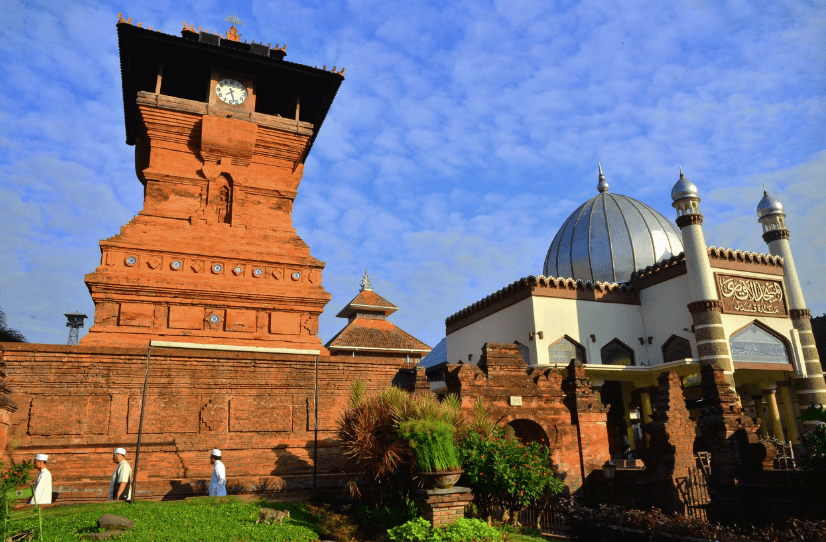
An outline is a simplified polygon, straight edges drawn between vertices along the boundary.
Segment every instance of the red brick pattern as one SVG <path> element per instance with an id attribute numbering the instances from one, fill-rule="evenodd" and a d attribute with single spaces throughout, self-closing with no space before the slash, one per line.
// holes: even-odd
<path id="1" fill-rule="evenodd" d="M 312 125 L 280 123 L 259 114 L 242 120 L 209 115 L 203 103 L 140 92 L 138 96 L 140 132 L 145 134 L 136 142 L 136 171 L 145 188 L 144 209 L 112 238 L 101 240 L 102 264 L 85 279 L 96 306 L 94 324 L 80 343 L 87 345 L 146 346 L 150 339 L 171 341 L 323 350 L 317 331 L 317 319 L 330 297 L 320 284 L 324 264 L 312 257 L 292 226 L 291 210 L 303 172 L 302 160 L 313 134 Z"/>
<path id="2" fill-rule="evenodd" d="M 314 357 L 156 348 L 152 351 L 138 480 L 138 499 L 180 498 L 205 493 L 210 474 L 209 451 L 216 447 L 223 450 L 230 492 L 264 493 L 310 489 L 312 484 L 315 413 L 314 395 L 315 365 Z M 36 453 L 48 453 L 59 502 L 87 502 L 107 499 L 112 449 L 121 445 L 127 449 L 127 459 L 134 465 L 142 390 L 147 351 L 143 348 L 125 348 L 3 343 L 0 347 L 0 362 L 8 395 L 0 395 L 7 406 L 0 409 L 0 445 L 19 438 L 21 444 L 14 452 L 14 459 L 30 458 Z M 318 484 L 320 488 L 340 487 L 347 480 L 340 449 L 335 439 L 336 420 L 347 401 L 351 382 L 358 377 L 366 383 L 370 394 L 396 383 L 413 391 L 417 376 L 395 357 L 320 358 L 319 362 L 319 399 Z"/>
<path id="3" fill-rule="evenodd" d="M 449 524 L 464 516 L 465 507 L 474 499 L 470 488 L 455 487 L 447 490 L 413 490 L 413 499 L 417 506 L 421 517 L 431 522 L 434 528 Z"/>
<path id="4" fill-rule="evenodd" d="M 607 410 L 600 401 L 598 393 L 592 388 L 581 364 L 572 364 L 568 369 L 568 377 L 564 378 L 558 369 L 527 366 L 517 345 L 487 343 L 483 349 L 483 353 L 478 365 L 450 364 L 446 366 L 445 382 L 448 393 L 457 393 L 467 414 L 471 415 L 473 405 L 478 397 L 484 398 L 489 414 L 500 425 L 510 424 L 530 432 L 533 437 L 548 444 L 551 449 L 553 462 L 571 492 L 578 491 L 589 474 L 594 471 L 601 471 L 602 465 L 609 457 L 607 437 Z M 511 397 L 521 398 L 521 405 L 511 405 Z"/>

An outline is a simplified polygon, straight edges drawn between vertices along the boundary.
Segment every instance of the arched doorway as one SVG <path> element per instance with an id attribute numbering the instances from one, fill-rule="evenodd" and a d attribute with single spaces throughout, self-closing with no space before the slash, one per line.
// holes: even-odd
<path id="1" fill-rule="evenodd" d="M 515 437 L 525 444 L 536 442 L 548 446 L 549 444 L 549 439 L 544 429 L 536 421 L 525 419 L 517 419 L 509 421 L 504 427 L 506 436 L 511 437 Z"/>

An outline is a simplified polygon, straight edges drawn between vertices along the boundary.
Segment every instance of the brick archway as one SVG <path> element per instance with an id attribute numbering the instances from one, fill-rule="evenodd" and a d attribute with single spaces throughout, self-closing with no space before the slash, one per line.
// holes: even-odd
<path id="1" fill-rule="evenodd" d="M 498 423 L 505 428 L 509 428 L 513 431 L 513 436 L 520 440 L 522 443 L 527 444 L 534 442 L 549 446 L 550 442 L 548 432 L 542 424 L 531 415 L 512 414 L 500 419 Z"/>

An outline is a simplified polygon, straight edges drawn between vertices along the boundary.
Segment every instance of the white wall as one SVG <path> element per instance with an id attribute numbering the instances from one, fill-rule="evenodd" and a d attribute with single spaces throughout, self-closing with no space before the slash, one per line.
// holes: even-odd
<path id="1" fill-rule="evenodd" d="M 483 319 L 460 329 L 446 336 L 447 346 L 447 363 L 456 363 L 460 360 L 468 364 L 468 355 L 473 354 L 471 363 L 476 364 L 481 356 L 482 348 L 485 343 L 513 343 L 517 341 L 531 348 L 531 365 L 536 364 L 536 350 L 529 338 L 529 332 L 534 329 L 533 324 L 531 300 L 528 298 L 490 315 Z"/>
<path id="2" fill-rule="evenodd" d="M 634 350 L 636 364 L 646 363 L 648 357 L 644 346 L 639 344 L 638 337 L 643 336 L 642 317 L 639 306 L 595 301 L 582 301 L 544 297 L 532 297 L 533 302 L 536 330 L 542 330 L 544 337 L 540 340 L 535 339 L 534 347 L 538 353 L 538 364 L 544 365 L 549 363 L 548 347 L 566 334 L 586 348 L 586 363 L 601 364 L 600 349 L 616 337 Z M 591 342 L 591 334 L 595 335 L 596 342 Z"/>
<path id="3" fill-rule="evenodd" d="M 663 363 L 662 347 L 673 334 L 689 340 L 691 344 L 693 358 L 699 359 L 694 334 L 684 329 L 691 329 L 693 322 L 687 306 L 690 301 L 690 295 L 688 275 L 684 274 L 677 277 L 641 290 L 639 294 L 644 323 L 646 342 L 649 336 L 653 337 L 652 344 L 648 345 L 648 358 L 652 365 Z"/>

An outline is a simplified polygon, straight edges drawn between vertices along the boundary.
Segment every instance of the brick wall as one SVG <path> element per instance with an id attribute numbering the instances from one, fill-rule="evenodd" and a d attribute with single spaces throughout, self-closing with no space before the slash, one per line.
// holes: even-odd
<path id="1" fill-rule="evenodd" d="M 227 471 L 229 491 L 262 493 L 312 488 L 315 409 L 314 397 L 315 365 L 313 356 L 153 348 L 151 360 L 137 487 L 139 498 L 176 498 L 203 493 L 211 472 L 209 450 L 222 448 Z M 114 447 L 126 447 L 130 464 L 134 463 L 147 352 L 144 348 L 87 347 L 9 343 L 0 345 L 0 367 L 4 375 L 7 426 L 0 422 L 0 441 L 16 442 L 13 459 L 31 458 L 36 453 L 47 453 L 59 502 L 104 501 L 113 467 L 111 456 Z M 325 487 L 341 486 L 346 480 L 335 430 L 339 412 L 345 406 L 352 381 L 361 378 L 373 392 L 387 388 L 393 382 L 412 389 L 416 378 L 412 371 L 402 369 L 399 360 L 390 358 L 333 358 L 323 355 L 318 362 L 318 486 Z"/>
<path id="2" fill-rule="evenodd" d="M 458 394 L 468 416 L 472 416 L 472 407 L 478 397 L 484 398 L 489 414 L 494 421 L 503 426 L 509 424 L 515 429 L 516 435 L 547 443 L 551 449 L 553 463 L 557 466 L 559 475 L 571 492 L 578 492 L 588 474 L 601 468 L 603 463 L 609 458 L 606 420 L 607 412 L 587 378 L 581 365 L 573 363 L 569 366 L 567 379 L 556 369 L 526 366 L 518 345 L 489 343 L 484 346 L 482 357 L 477 365 L 461 364 L 449 364 L 444 367 L 446 392 Z"/>

